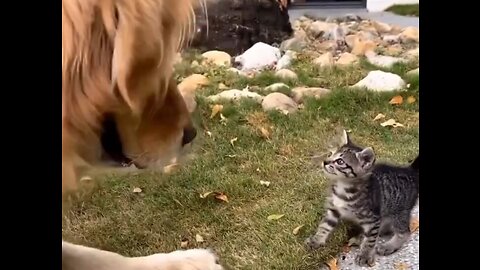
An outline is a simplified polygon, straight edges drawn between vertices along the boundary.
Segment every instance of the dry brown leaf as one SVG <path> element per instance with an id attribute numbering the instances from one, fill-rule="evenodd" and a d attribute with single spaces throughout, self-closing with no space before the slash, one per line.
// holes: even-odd
<path id="1" fill-rule="evenodd" d="M 396 270 L 408 270 L 409 268 L 407 264 L 402 262 L 400 263 L 396 263 L 394 266 Z"/>
<path id="2" fill-rule="evenodd" d="M 374 121 L 385 118 L 385 115 L 381 113 L 380 113 L 373 119 Z"/>
<path id="3" fill-rule="evenodd" d="M 271 215 L 270 215 L 266 218 L 270 221 L 275 220 L 277 220 L 283 217 L 285 214 L 273 214 Z"/>
<path id="4" fill-rule="evenodd" d="M 200 198 L 204 199 L 208 197 L 209 195 L 213 193 L 214 192 L 205 192 L 207 193 L 200 194 Z"/>
<path id="5" fill-rule="evenodd" d="M 410 95 L 407 99 L 407 103 L 410 104 L 414 103 L 416 101 L 415 97 L 411 96 Z"/>
<path id="6" fill-rule="evenodd" d="M 133 192 L 136 193 L 141 193 L 142 191 L 142 189 L 138 187 L 137 187 L 133 189 Z"/>
<path id="7" fill-rule="evenodd" d="M 220 123 L 224 125 L 226 125 L 227 119 L 221 112 L 220 114 Z"/>
<path id="8" fill-rule="evenodd" d="M 326 262 L 326 264 L 329 268 L 331 270 L 339 270 L 337 263 L 337 258 L 332 257 L 331 259 Z"/>
<path id="9" fill-rule="evenodd" d="M 228 198 L 225 194 L 220 192 L 216 192 L 215 194 L 215 198 L 218 200 L 225 201 L 223 202 L 228 202 Z"/>
<path id="10" fill-rule="evenodd" d="M 181 247 L 182 248 L 186 249 L 188 247 L 189 241 L 189 240 L 185 238 L 184 240 L 183 238 L 180 245 Z"/>
<path id="11" fill-rule="evenodd" d="M 270 139 L 270 133 L 266 128 L 262 127 L 260 127 L 260 131 L 262 135 L 263 138 Z"/>
<path id="12" fill-rule="evenodd" d="M 381 126 L 385 127 L 387 126 L 391 126 L 395 128 L 398 127 L 404 127 L 404 125 L 395 121 L 394 119 L 390 119 L 386 121 L 382 123 L 381 122 Z"/>
<path id="13" fill-rule="evenodd" d="M 270 182 L 268 181 L 262 181 L 261 179 L 260 184 L 266 187 L 269 187 L 270 186 Z"/>
<path id="14" fill-rule="evenodd" d="M 233 148 L 234 146 L 234 142 L 235 142 L 239 139 L 236 137 L 230 140 L 230 144 L 231 144 Z"/>
<path id="15" fill-rule="evenodd" d="M 219 83 L 218 88 L 220 90 L 224 90 L 229 88 L 223 83 Z"/>
<path id="16" fill-rule="evenodd" d="M 299 225 L 301 226 L 297 226 L 297 227 L 292 230 L 294 231 L 292 231 L 294 235 L 297 235 L 302 227 L 304 227 L 304 225 Z"/>
<path id="17" fill-rule="evenodd" d="M 201 235 L 200 234 L 196 234 L 195 238 L 197 243 L 201 243 L 205 241 Z"/>
<path id="18" fill-rule="evenodd" d="M 214 118 L 217 114 L 223 110 L 223 105 L 220 104 L 216 104 L 212 106 L 212 110 L 211 112 L 210 119 Z"/>
<path id="19" fill-rule="evenodd" d="M 351 248 L 351 246 L 349 246 L 348 244 L 342 247 L 342 252 L 346 254 L 346 253 L 350 252 Z"/>
<path id="20" fill-rule="evenodd" d="M 395 105 L 399 105 L 403 103 L 403 97 L 399 95 L 394 97 L 389 101 L 389 104 Z"/>
<path id="21" fill-rule="evenodd" d="M 410 222 L 410 230 L 412 233 L 416 231 L 419 227 L 419 222 L 418 218 L 412 218 Z"/>

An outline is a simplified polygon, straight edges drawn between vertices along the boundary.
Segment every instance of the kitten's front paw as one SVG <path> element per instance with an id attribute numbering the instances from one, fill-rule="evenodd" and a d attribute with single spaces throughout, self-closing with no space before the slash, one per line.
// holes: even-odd
<path id="1" fill-rule="evenodd" d="M 374 264 L 375 259 L 374 254 L 370 253 L 372 252 L 365 253 L 367 252 L 362 252 L 356 256 L 355 261 L 358 266 L 365 267 L 372 267 Z"/>
<path id="2" fill-rule="evenodd" d="M 305 245 L 308 250 L 314 250 L 319 248 L 325 246 L 326 243 L 325 240 L 316 235 L 313 235 L 311 236 L 305 240 Z"/>
<path id="3" fill-rule="evenodd" d="M 388 242 L 384 244 L 377 244 L 376 249 L 377 254 L 381 256 L 387 256 L 392 254 L 396 252 L 399 248 L 388 245 Z"/>
<path id="4" fill-rule="evenodd" d="M 225 269 L 218 263 L 218 258 L 212 251 L 205 249 L 192 249 L 188 250 L 180 250 L 172 252 L 167 254 L 163 254 L 153 255 L 148 257 L 148 265 L 155 266 L 154 270 L 155 269 L 176 270 L 196 270 L 200 269 L 205 270 L 221 270 Z"/>

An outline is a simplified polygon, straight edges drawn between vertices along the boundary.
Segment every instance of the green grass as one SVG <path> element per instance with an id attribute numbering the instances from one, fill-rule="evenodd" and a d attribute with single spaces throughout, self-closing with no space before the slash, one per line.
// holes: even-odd
<path id="1" fill-rule="evenodd" d="M 293 69 L 299 76 L 299 80 L 284 82 L 291 86 L 305 85 L 326 87 L 333 90 L 331 95 L 321 100 L 308 99 L 303 109 L 294 114 L 286 115 L 274 112 L 264 113 L 260 105 L 248 100 L 237 104 L 225 102 L 222 114 L 228 119 L 221 123 L 218 115 L 210 120 L 210 108 L 204 96 L 218 92 L 216 86 L 221 82 L 228 86 L 241 89 L 247 85 L 264 87 L 279 80 L 269 71 L 253 79 L 241 78 L 222 69 L 206 70 L 193 70 L 184 62 L 177 71 L 179 79 L 193 72 L 206 73 L 212 83 L 198 93 L 198 108 L 193 117 L 200 132 L 192 148 L 193 159 L 173 175 L 162 175 L 149 172 L 138 172 L 127 174 L 111 174 L 97 179 L 95 186 L 85 189 L 77 200 L 73 201 L 63 219 L 63 235 L 64 239 L 133 256 L 172 251 L 180 248 L 182 239 L 189 239 L 189 247 L 210 247 L 218 253 L 223 263 L 233 269 L 314 269 L 331 256 L 339 252 L 346 239 L 345 225 L 335 232 L 326 248 L 310 253 L 303 248 L 303 240 L 315 230 L 318 221 L 324 212 L 323 206 L 327 184 L 326 179 L 309 161 L 310 156 L 324 150 L 336 127 L 351 129 L 351 138 L 359 144 L 374 147 L 380 160 L 403 163 L 414 158 L 418 152 L 418 102 L 393 106 L 388 103 L 392 97 L 399 94 L 405 98 L 413 95 L 418 101 L 418 76 L 406 78 L 411 85 L 408 91 L 399 93 L 377 93 L 345 88 L 359 80 L 376 67 L 363 63 L 358 66 L 344 69 L 319 69 L 312 66 L 309 59 L 301 59 L 294 63 Z M 379 112 L 404 124 L 404 128 L 387 128 L 372 120 Z M 203 199 L 198 195 L 210 191 L 224 192 L 230 201 L 226 204 L 211 197 Z M 405 72 L 417 64 L 396 65 L 391 71 L 405 77 Z M 270 214 L 286 214 L 278 221 L 267 221 Z M 261 137 L 260 126 L 270 131 L 270 140 Z M 195 243 L 195 234 L 203 236 L 205 243 Z M 305 225 L 297 236 L 292 230 L 299 225 Z M 272 182 L 269 188 L 260 185 L 260 180 Z M 141 187 L 143 192 L 139 194 L 131 192 L 136 187 Z M 238 138 L 233 147 L 229 141 Z"/>
<path id="2" fill-rule="evenodd" d="M 407 4 L 403 5 L 394 5 L 386 9 L 386 11 L 392 12 L 392 13 L 405 16 L 410 16 L 419 17 L 419 4 Z"/>

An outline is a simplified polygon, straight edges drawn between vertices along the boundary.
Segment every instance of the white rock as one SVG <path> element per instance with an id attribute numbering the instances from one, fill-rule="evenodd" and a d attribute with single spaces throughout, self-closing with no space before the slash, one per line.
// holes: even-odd
<path id="1" fill-rule="evenodd" d="M 334 64 L 334 60 L 333 55 L 331 52 L 329 52 L 322 54 L 322 55 L 315 59 L 313 61 L 314 64 L 320 67 L 326 67 L 331 66 Z"/>
<path id="2" fill-rule="evenodd" d="M 406 73 L 407 76 L 419 75 L 419 68 L 418 68 L 411 70 Z"/>
<path id="3" fill-rule="evenodd" d="M 343 66 L 351 65 L 355 64 L 359 62 L 359 58 L 355 55 L 347 52 L 344 53 L 343 52 L 337 60 L 335 64 Z"/>
<path id="4" fill-rule="evenodd" d="M 297 77 L 298 77 L 296 73 L 288 69 L 280 69 L 282 70 L 278 70 L 275 74 L 278 78 L 279 77 L 283 79 L 297 79 Z"/>
<path id="5" fill-rule="evenodd" d="M 297 59 L 298 55 L 298 53 L 296 51 L 288 50 L 286 52 L 285 50 L 285 55 L 287 55 L 291 57 L 293 59 Z"/>
<path id="6" fill-rule="evenodd" d="M 280 49 L 274 47 L 262 42 L 258 42 L 246 51 L 241 55 L 235 58 L 235 62 L 240 63 L 242 67 L 241 70 L 243 71 L 256 70 L 260 70 L 268 66 L 273 65 L 278 62 L 281 57 Z"/>
<path id="7" fill-rule="evenodd" d="M 378 55 L 371 51 L 366 53 L 367 61 L 372 64 L 381 67 L 387 68 L 391 68 L 394 64 L 399 63 L 404 63 L 408 60 L 401 58 L 389 56 Z"/>
<path id="8" fill-rule="evenodd" d="M 208 99 L 208 100 L 213 102 L 217 102 L 221 100 L 230 100 L 235 101 L 239 100 L 243 98 L 247 98 L 252 99 L 259 103 L 261 103 L 264 97 L 260 95 L 257 93 L 249 91 L 248 88 L 246 88 L 242 90 L 234 89 L 224 91 L 216 95 L 212 95 L 206 98 Z"/>
<path id="9" fill-rule="evenodd" d="M 410 59 L 418 58 L 419 56 L 419 49 L 417 46 L 417 48 L 409 50 L 405 53 L 406 57 Z"/>
<path id="10" fill-rule="evenodd" d="M 292 113 L 298 110 L 298 106 L 296 102 L 294 100 L 287 96 L 281 93 L 272 93 L 264 97 L 262 104 L 262 108 L 266 111 L 273 110 L 278 110 L 285 114 Z"/>
<path id="11" fill-rule="evenodd" d="M 323 98 L 331 92 L 331 90 L 323 88 L 317 87 L 297 87 L 293 89 L 292 90 L 292 97 L 295 102 L 299 103 L 303 103 L 304 98 L 307 97 L 313 97 L 317 99 Z"/>
<path id="12" fill-rule="evenodd" d="M 283 69 L 288 68 L 290 66 L 293 59 L 290 55 L 284 54 L 277 63 L 276 68 L 277 71 Z"/>
<path id="13" fill-rule="evenodd" d="M 326 33 L 330 33 L 335 27 L 338 27 L 336 23 L 331 23 L 320 21 L 316 21 L 312 23 L 309 26 L 307 31 L 315 38 L 322 36 Z"/>
<path id="14" fill-rule="evenodd" d="M 248 75 L 244 72 L 237 69 L 233 67 L 232 67 L 227 70 L 230 72 L 235 73 L 241 76 L 246 76 Z"/>
<path id="15" fill-rule="evenodd" d="M 284 83 L 275 83 L 266 87 L 264 90 L 270 92 L 275 92 L 281 89 L 290 89 L 290 87 Z"/>
<path id="16" fill-rule="evenodd" d="M 387 35 L 383 36 L 382 40 L 390 44 L 396 43 L 400 42 L 400 36 L 398 35 Z"/>
<path id="17" fill-rule="evenodd" d="M 405 87 L 406 84 L 401 77 L 395 74 L 381 71 L 377 70 L 375 71 L 370 71 L 366 77 L 358 82 L 352 87 L 361 88 L 366 88 L 369 90 L 381 92 L 386 91 L 392 91 L 399 90 Z"/>
<path id="18" fill-rule="evenodd" d="M 231 57 L 228 53 L 221 51 L 215 50 L 211 50 L 213 51 L 208 51 L 202 54 L 202 57 L 205 58 L 205 61 L 214 64 L 218 66 L 230 66 L 231 64 Z"/>

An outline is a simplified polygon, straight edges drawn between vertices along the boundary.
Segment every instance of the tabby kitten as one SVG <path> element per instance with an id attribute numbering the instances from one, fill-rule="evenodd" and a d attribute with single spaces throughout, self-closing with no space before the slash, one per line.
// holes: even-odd
<path id="1" fill-rule="evenodd" d="M 411 210 L 415 205 L 418 197 L 419 169 L 419 163 L 418 156 L 410 166 L 396 166 L 384 164 L 376 164 L 375 153 L 371 147 L 362 148 L 353 144 L 350 140 L 347 133 L 343 130 L 338 148 L 327 158 L 322 163 L 323 170 L 328 178 L 333 181 L 332 189 L 326 203 L 327 213 L 320 223 L 316 232 L 305 241 L 306 246 L 311 249 L 316 249 L 324 245 L 332 230 L 336 227 L 340 220 L 350 221 L 360 226 L 363 230 L 363 241 L 355 260 L 358 265 L 363 266 L 373 265 L 376 253 L 383 256 L 396 252 L 409 239 L 410 233 L 409 227 Z M 391 238 L 383 242 L 378 236 L 388 234 L 394 234 Z"/>

